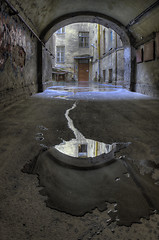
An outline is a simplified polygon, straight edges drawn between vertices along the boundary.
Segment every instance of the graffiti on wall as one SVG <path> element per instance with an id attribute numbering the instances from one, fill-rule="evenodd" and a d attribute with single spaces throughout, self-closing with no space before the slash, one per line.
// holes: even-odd
<path id="1" fill-rule="evenodd" d="M 10 16 L 5 13 L 1 12 L 0 15 L 0 71 L 3 71 L 4 68 L 6 63 L 7 59 L 10 58 L 12 65 L 12 66 L 16 71 L 20 69 L 20 71 L 22 71 L 25 65 L 26 55 L 26 50 L 27 46 L 26 42 L 26 38 L 23 27 L 20 28 L 18 24 L 16 24 L 16 21 L 10 17 Z"/>

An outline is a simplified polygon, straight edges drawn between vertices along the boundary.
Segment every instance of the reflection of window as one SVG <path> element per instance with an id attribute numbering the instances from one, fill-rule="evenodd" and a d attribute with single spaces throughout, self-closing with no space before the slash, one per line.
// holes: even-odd
<path id="1" fill-rule="evenodd" d="M 113 33 L 111 29 L 110 34 L 110 39 L 112 42 L 113 38 Z"/>
<path id="2" fill-rule="evenodd" d="M 81 157 L 86 157 L 87 155 L 87 144 L 80 144 L 78 147 L 78 156 Z"/>
<path id="3" fill-rule="evenodd" d="M 58 34 L 64 34 L 65 32 L 65 27 L 63 27 L 59 29 L 55 32 Z"/>
<path id="4" fill-rule="evenodd" d="M 56 54 L 57 60 L 55 60 L 59 63 L 64 63 L 65 59 L 65 46 L 57 46 L 56 49 Z"/>
<path id="5" fill-rule="evenodd" d="M 88 48 L 89 46 L 89 32 L 79 32 L 79 47 Z"/>

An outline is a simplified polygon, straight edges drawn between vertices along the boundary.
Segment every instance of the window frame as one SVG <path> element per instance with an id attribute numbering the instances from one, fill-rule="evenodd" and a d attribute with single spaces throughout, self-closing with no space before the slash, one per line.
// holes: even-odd
<path id="1" fill-rule="evenodd" d="M 86 32 L 87 31 L 82 32 L 84 31 L 79 31 L 78 35 L 79 43 L 79 48 L 89 48 L 89 32 L 88 31 Z"/>
<path id="2" fill-rule="evenodd" d="M 56 34 L 61 35 L 61 34 L 65 34 L 65 27 L 63 27 L 59 29 L 56 31 Z"/>
<path id="3" fill-rule="evenodd" d="M 65 46 L 56 46 L 56 63 L 65 63 Z M 58 55 L 59 53 L 59 57 Z"/>

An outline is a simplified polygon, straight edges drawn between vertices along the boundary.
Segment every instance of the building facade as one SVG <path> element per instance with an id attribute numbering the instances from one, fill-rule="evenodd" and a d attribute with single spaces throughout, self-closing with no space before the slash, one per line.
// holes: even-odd
<path id="1" fill-rule="evenodd" d="M 87 81 L 94 81 L 110 83 L 115 84 L 122 84 L 124 77 L 124 63 L 123 50 L 122 43 L 119 36 L 111 29 L 105 27 L 98 24 L 88 23 L 75 23 L 64 27 L 55 32 L 52 37 L 54 45 L 55 53 L 55 58 L 53 62 L 53 72 L 56 77 L 55 81 L 56 80 L 64 80 Z"/>
<path id="2" fill-rule="evenodd" d="M 124 50 L 120 37 L 116 32 L 109 28 L 107 28 L 98 24 L 96 24 L 93 31 L 94 32 L 91 47 L 92 45 L 91 51 L 92 57 L 93 55 L 92 64 L 92 77 L 91 75 L 92 80 L 115 84 L 120 84 L 122 85 L 124 78 Z"/>

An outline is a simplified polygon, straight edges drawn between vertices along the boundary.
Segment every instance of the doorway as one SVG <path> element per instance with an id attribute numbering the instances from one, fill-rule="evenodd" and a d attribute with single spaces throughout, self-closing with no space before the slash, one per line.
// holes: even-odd
<path id="1" fill-rule="evenodd" d="M 109 79 L 108 83 L 112 83 L 112 69 L 109 69 Z"/>
<path id="2" fill-rule="evenodd" d="M 79 59 L 78 64 L 78 79 L 79 83 L 81 81 L 89 81 L 89 60 L 87 59 Z"/>
<path id="3" fill-rule="evenodd" d="M 106 70 L 103 70 L 103 80 L 105 83 L 106 79 Z"/>

